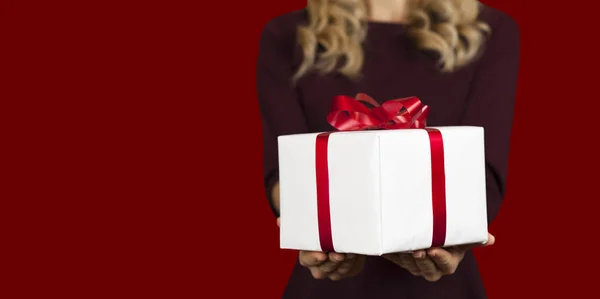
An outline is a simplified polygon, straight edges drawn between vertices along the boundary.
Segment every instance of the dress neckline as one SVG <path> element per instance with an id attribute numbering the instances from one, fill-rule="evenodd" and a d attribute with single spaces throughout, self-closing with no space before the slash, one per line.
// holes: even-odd
<path id="1" fill-rule="evenodd" d="M 401 35 L 405 33 L 408 24 L 402 23 L 391 22 L 377 21 L 367 21 L 367 30 L 374 34 L 383 34 L 387 36 L 389 34 L 397 35 Z"/>

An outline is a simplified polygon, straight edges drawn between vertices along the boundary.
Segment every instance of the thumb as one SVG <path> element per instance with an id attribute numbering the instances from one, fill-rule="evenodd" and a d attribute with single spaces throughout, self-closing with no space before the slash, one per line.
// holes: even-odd
<path id="1" fill-rule="evenodd" d="M 495 238 L 492 234 L 488 233 L 488 240 L 484 243 L 478 243 L 461 245 L 454 247 L 455 251 L 464 252 L 465 252 L 478 247 L 485 247 L 493 245 L 495 242 Z"/>
<path id="2" fill-rule="evenodd" d="M 495 238 L 492 234 L 488 233 L 488 241 L 483 245 L 485 246 L 489 246 L 494 244 L 495 242 Z"/>

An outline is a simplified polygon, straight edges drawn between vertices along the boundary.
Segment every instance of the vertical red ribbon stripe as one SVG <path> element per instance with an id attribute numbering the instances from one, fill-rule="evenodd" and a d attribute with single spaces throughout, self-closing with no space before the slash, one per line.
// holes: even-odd
<path id="1" fill-rule="evenodd" d="M 446 232 L 446 198 L 444 152 L 444 148 L 442 134 L 438 129 L 425 128 L 428 133 L 431 152 L 432 196 L 433 230 L 431 247 L 441 247 L 445 244 Z M 332 235 L 330 212 L 329 178 L 328 161 L 328 146 L 330 133 L 317 134 L 316 143 L 316 183 L 318 224 L 320 245 L 323 252 L 335 252 Z"/>
<path id="2" fill-rule="evenodd" d="M 440 130 L 429 128 L 424 129 L 428 132 L 431 152 L 432 198 L 433 220 L 433 231 L 431 247 L 441 247 L 445 244 L 446 234 L 446 196 L 444 150 L 443 139 Z"/>
<path id="3" fill-rule="evenodd" d="M 318 223 L 320 244 L 322 252 L 335 252 L 333 244 L 330 214 L 329 182 L 328 159 L 328 147 L 329 135 L 332 133 L 320 133 L 316 139 L 316 154 L 315 158 L 316 164 L 316 180 L 317 202 Z"/>

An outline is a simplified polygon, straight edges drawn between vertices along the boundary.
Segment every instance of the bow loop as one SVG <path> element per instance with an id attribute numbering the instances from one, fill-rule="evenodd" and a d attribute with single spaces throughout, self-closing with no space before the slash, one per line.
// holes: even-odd
<path id="1" fill-rule="evenodd" d="M 355 98 L 344 96 L 337 96 L 333 99 L 327 119 L 330 124 L 335 128 L 341 131 L 349 131 L 373 129 L 396 129 L 425 128 L 429 107 L 425 105 L 416 97 L 410 97 L 390 100 L 380 105 L 371 97 L 360 92 Z M 360 102 L 369 103 L 372 107 L 371 109 Z"/>

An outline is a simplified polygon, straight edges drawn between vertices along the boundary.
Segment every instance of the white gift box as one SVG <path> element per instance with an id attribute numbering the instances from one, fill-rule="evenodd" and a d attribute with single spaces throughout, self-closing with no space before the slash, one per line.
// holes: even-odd
<path id="1" fill-rule="evenodd" d="M 331 133 L 326 144 L 326 163 L 326 185 L 320 183 L 328 195 L 317 197 L 317 137 L 320 133 L 290 135 L 278 137 L 280 193 L 280 248 L 285 249 L 323 251 L 322 242 L 329 237 L 336 252 L 374 255 L 423 249 L 432 247 L 433 235 L 443 230 L 442 241 L 444 246 L 486 242 L 488 235 L 487 227 L 484 144 L 484 130 L 480 127 L 458 126 L 454 127 L 427 127 L 438 131 L 443 141 L 443 154 L 437 154 L 441 158 L 442 179 L 432 168 L 433 155 L 430 134 L 426 129 L 376 130 Z M 439 202 L 439 182 L 443 184 L 443 202 Z M 437 192 L 431 184 L 437 184 Z M 318 208 L 319 199 L 322 205 Z"/>

